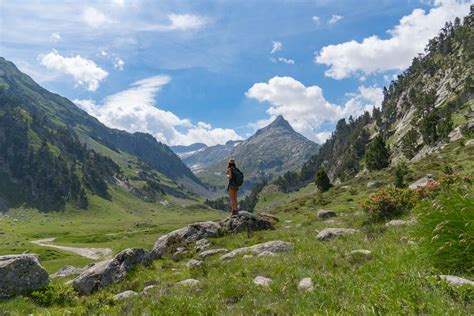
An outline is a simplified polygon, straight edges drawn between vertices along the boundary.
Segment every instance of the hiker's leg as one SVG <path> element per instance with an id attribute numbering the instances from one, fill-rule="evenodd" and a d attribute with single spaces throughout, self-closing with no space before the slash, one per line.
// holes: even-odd
<path id="1" fill-rule="evenodd" d="M 235 188 L 231 187 L 229 189 L 229 193 L 231 208 L 233 212 L 238 210 L 237 195 L 237 191 Z"/>

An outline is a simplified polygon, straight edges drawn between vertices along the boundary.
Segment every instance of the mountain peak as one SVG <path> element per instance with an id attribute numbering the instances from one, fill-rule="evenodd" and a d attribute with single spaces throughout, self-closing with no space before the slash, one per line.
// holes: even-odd
<path id="1" fill-rule="evenodd" d="M 293 131 L 293 129 L 289 122 L 281 115 L 279 115 L 273 122 L 266 127 L 267 129 L 276 128 L 282 128 Z"/>

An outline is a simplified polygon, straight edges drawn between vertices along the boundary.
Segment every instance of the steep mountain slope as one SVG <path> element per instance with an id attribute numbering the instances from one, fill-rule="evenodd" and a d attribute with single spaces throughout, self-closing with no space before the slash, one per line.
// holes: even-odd
<path id="1" fill-rule="evenodd" d="M 196 149 L 198 144 L 194 144 L 188 147 L 188 149 L 179 153 L 178 151 L 181 149 L 174 149 L 177 147 L 171 147 L 178 155 L 182 160 L 193 172 L 198 173 L 204 170 L 208 167 L 216 163 L 222 159 L 222 157 L 230 157 L 231 154 L 235 147 L 239 145 L 243 141 L 228 141 L 223 145 L 207 146 Z"/>
<path id="2" fill-rule="evenodd" d="M 430 40 L 424 54 L 414 58 L 411 66 L 401 74 L 384 89 L 384 98 L 381 110 L 374 109 L 371 116 L 368 112 L 354 120 L 340 119 L 331 137 L 321 148 L 319 153 L 306 162 L 300 171 L 291 171 L 279 179 L 277 183 L 283 191 L 293 190 L 306 184 L 313 179 L 317 169 L 323 166 L 333 182 L 348 179 L 365 169 L 364 159 L 367 146 L 375 136 L 380 135 L 385 141 L 390 150 L 392 165 L 401 160 L 418 160 L 430 153 L 435 152 L 450 142 L 455 141 L 464 137 L 468 139 L 474 137 L 474 27 L 473 6 L 471 12 L 463 21 L 456 19 L 454 23 L 448 22 L 436 38 Z"/>
<path id="3" fill-rule="evenodd" d="M 1 195 L 3 200 L 7 200 L 16 204 L 26 201 L 37 207 L 44 209 L 60 209 L 68 200 L 74 200 L 84 206 L 85 189 L 108 199 L 107 183 L 119 181 L 128 181 L 132 177 L 138 177 L 138 180 L 146 182 L 144 191 L 171 191 L 166 185 L 158 189 L 159 174 L 177 182 L 181 182 L 201 193 L 207 191 L 195 176 L 166 145 L 159 143 L 150 135 L 139 133 L 130 134 L 126 132 L 108 128 L 66 99 L 43 89 L 28 76 L 20 72 L 13 63 L 0 58 L 0 144 Z"/>
<path id="4" fill-rule="evenodd" d="M 244 173 L 246 178 L 244 188 L 249 188 L 261 179 L 268 179 L 285 172 L 299 167 L 310 157 L 318 151 L 319 145 L 309 140 L 295 131 L 288 122 L 280 115 L 269 125 L 259 130 L 251 137 L 235 146 L 227 155 L 221 157 L 219 161 L 206 168 L 199 173 L 199 177 L 213 185 L 225 186 L 225 177 L 223 177 L 223 170 L 225 170 L 227 161 L 229 157 L 235 158 L 239 167 Z"/>

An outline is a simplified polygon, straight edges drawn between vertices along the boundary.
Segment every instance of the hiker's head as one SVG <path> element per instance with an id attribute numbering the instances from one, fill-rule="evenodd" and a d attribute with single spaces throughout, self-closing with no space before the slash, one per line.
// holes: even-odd
<path id="1" fill-rule="evenodd" d="M 229 158 L 228 164 L 228 168 L 232 167 L 236 167 L 235 160 L 236 159 L 231 158 L 230 160 Z"/>

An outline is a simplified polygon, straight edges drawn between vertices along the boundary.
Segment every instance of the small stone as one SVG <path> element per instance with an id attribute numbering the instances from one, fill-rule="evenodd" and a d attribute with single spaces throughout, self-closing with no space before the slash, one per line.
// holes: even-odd
<path id="1" fill-rule="evenodd" d="M 323 219 L 328 219 L 332 217 L 336 217 L 337 215 L 334 211 L 326 210 L 319 210 L 317 214 L 318 218 Z"/>
<path id="2" fill-rule="evenodd" d="M 117 300 L 124 300 L 129 298 L 138 296 L 138 293 L 135 292 L 130 290 L 128 290 L 114 296 L 114 299 Z"/>
<path id="3" fill-rule="evenodd" d="M 342 236 L 351 235 L 356 233 L 360 231 L 355 229 L 341 228 L 326 228 L 319 232 L 317 236 L 318 240 L 322 241 L 326 241 L 331 240 L 337 237 Z"/>
<path id="4" fill-rule="evenodd" d="M 195 279 L 188 279 L 175 283 L 175 285 L 180 286 L 188 286 L 192 287 L 196 286 L 200 284 L 200 281 Z"/>
<path id="5" fill-rule="evenodd" d="M 143 294 L 146 295 L 150 294 L 151 291 L 156 288 L 156 285 L 148 285 L 150 286 L 146 286 L 143 290 Z"/>
<path id="6" fill-rule="evenodd" d="M 294 221 L 292 220 L 285 220 L 285 223 L 288 224 L 292 223 Z"/>
<path id="7" fill-rule="evenodd" d="M 330 220 L 326 220 L 325 223 L 331 225 L 335 225 L 340 224 L 340 222 L 335 220 L 329 219 Z"/>
<path id="8" fill-rule="evenodd" d="M 200 257 L 204 258 L 218 254 L 227 253 L 228 251 L 228 249 L 220 248 L 222 249 L 213 249 L 204 251 L 200 253 L 199 254 Z"/>
<path id="9" fill-rule="evenodd" d="M 410 226 L 415 224 L 416 222 L 416 220 L 412 219 L 407 221 L 403 220 L 392 220 L 386 223 L 385 226 L 390 227 L 391 227 Z"/>
<path id="10" fill-rule="evenodd" d="M 351 256 L 356 256 L 360 258 L 370 259 L 372 256 L 372 252 L 370 250 L 362 249 L 357 249 L 359 250 L 354 250 L 350 252 Z"/>
<path id="11" fill-rule="evenodd" d="M 264 251 L 262 252 L 259 254 L 258 253 L 258 257 L 274 257 L 278 255 L 270 251 Z"/>
<path id="12" fill-rule="evenodd" d="M 303 278 L 298 284 L 298 289 L 302 291 L 312 292 L 314 289 L 313 283 L 311 278 L 307 277 L 308 278 Z"/>
<path id="13" fill-rule="evenodd" d="M 474 286 L 474 281 L 456 276 L 448 275 L 439 275 L 440 279 L 444 280 L 448 283 L 452 285 L 460 286 L 466 284 L 473 286 Z"/>
<path id="14" fill-rule="evenodd" d="M 199 266 L 201 266 L 203 263 L 203 261 L 194 259 L 191 259 L 191 260 L 187 262 L 186 267 L 189 268 L 193 268 Z"/>
<path id="15" fill-rule="evenodd" d="M 267 278 L 262 276 L 258 276 L 254 278 L 253 281 L 256 285 L 265 286 L 263 287 L 268 287 L 272 282 L 273 281 L 269 278 Z"/>
<path id="16" fill-rule="evenodd" d="M 380 187 L 383 183 L 380 181 L 374 180 L 376 181 L 369 181 L 367 184 L 367 188 L 375 188 Z"/>
<path id="17" fill-rule="evenodd" d="M 251 255 L 245 255 L 244 254 L 243 259 L 250 259 L 254 257 Z"/>
<path id="18" fill-rule="evenodd" d="M 285 229 L 289 229 L 292 227 L 289 225 L 284 226 Z"/>

